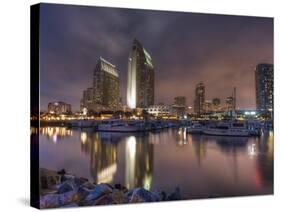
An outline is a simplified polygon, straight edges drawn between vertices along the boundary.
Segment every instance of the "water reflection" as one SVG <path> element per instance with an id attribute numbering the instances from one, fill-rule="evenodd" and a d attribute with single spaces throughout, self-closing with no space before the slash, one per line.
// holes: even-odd
<path id="1" fill-rule="evenodd" d="M 206 157 L 207 153 L 207 142 L 203 142 L 205 141 L 203 140 L 201 135 L 195 135 L 191 137 L 192 139 L 192 146 L 194 149 L 194 150 L 199 167 L 201 166 L 202 162 Z"/>
<path id="2" fill-rule="evenodd" d="M 187 139 L 187 132 L 185 126 L 184 128 L 180 128 L 176 131 L 178 132 L 173 135 L 175 135 L 175 139 L 178 145 L 181 146 L 186 145 L 188 140 Z"/>
<path id="3" fill-rule="evenodd" d="M 160 140 L 156 134 L 139 134 L 138 136 L 119 133 L 94 133 L 81 131 L 79 135 L 82 152 L 89 154 L 90 158 L 90 172 L 93 180 L 100 184 L 101 182 L 108 183 L 112 183 L 118 168 L 118 156 L 117 158 L 118 147 L 121 142 L 125 142 L 125 162 L 124 167 L 119 168 L 125 170 L 124 184 L 129 188 L 142 187 L 150 189 L 152 181 L 153 161 L 153 143 L 149 142 L 150 138 L 154 138 L 151 140 Z"/>
<path id="4" fill-rule="evenodd" d="M 243 190 L 245 186 L 252 191 L 245 191 L 245 193 L 261 193 L 265 191 L 256 189 L 268 188 L 265 192 L 272 192 L 273 178 L 273 132 L 264 132 L 260 138 L 243 138 L 223 137 L 196 135 L 186 134 L 186 128 L 170 129 L 165 131 L 144 133 L 129 134 L 119 133 L 100 133 L 89 130 L 71 130 L 66 128 L 56 127 L 40 128 L 40 140 L 46 149 L 41 151 L 47 151 L 51 154 L 64 155 L 65 164 L 59 167 L 70 166 L 81 175 L 87 177 L 90 175 L 92 179 L 98 183 L 104 182 L 109 183 L 120 183 L 124 185 L 128 188 L 143 187 L 147 189 L 153 189 L 156 183 L 158 188 L 165 188 L 166 184 L 174 183 L 175 186 L 178 182 L 163 182 L 161 178 L 165 178 L 169 169 L 174 168 L 172 173 L 175 179 L 184 179 L 182 186 L 192 187 L 190 186 L 197 183 L 202 187 L 206 187 L 206 193 L 212 187 L 215 191 L 218 186 L 212 185 L 207 176 L 208 172 L 216 170 L 219 165 L 228 170 L 228 174 L 218 173 L 216 175 L 218 182 L 224 182 L 229 187 L 223 192 L 227 192 L 234 190 Z M 58 160 L 54 155 L 47 158 L 44 164 L 55 168 Z M 88 158 L 82 163 L 74 162 L 69 165 L 69 161 L 75 156 L 82 156 Z M 82 169 L 81 164 L 85 164 L 88 171 L 88 173 L 78 171 Z M 65 151 L 66 146 L 72 146 L 73 150 L 70 152 Z M 254 183 L 254 188 L 249 185 L 249 182 Z M 218 189 L 217 193 L 222 192 L 222 188 Z M 179 167 L 187 167 L 187 171 L 183 169 Z M 60 151 L 59 146 L 63 146 Z M 200 172 L 204 170 L 203 174 Z"/>
<path id="5" fill-rule="evenodd" d="M 90 171 L 93 179 L 98 183 L 111 183 L 113 180 L 117 170 L 117 151 L 118 139 L 111 135 L 108 135 L 104 133 L 95 133 L 92 137 L 91 143 L 90 162 Z"/>
<path id="6" fill-rule="evenodd" d="M 69 137 L 72 136 L 72 130 L 68 129 L 65 127 L 42 127 L 44 128 L 40 128 L 40 133 L 47 136 L 48 139 L 55 143 L 60 142 L 58 141 L 65 137 Z"/>
<path id="7" fill-rule="evenodd" d="M 131 136 L 126 139 L 126 180 L 125 180 L 127 188 L 142 187 L 147 189 L 151 188 L 153 169 L 153 144 L 149 143 L 149 137 L 147 134 L 145 137 L 135 136 Z"/>

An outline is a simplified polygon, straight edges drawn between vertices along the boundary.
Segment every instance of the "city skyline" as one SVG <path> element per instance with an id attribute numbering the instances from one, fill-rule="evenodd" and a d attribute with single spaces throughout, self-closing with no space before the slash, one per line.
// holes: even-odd
<path id="1" fill-rule="evenodd" d="M 97 60 L 100 56 L 107 58 L 116 65 L 120 75 L 120 92 L 123 104 L 126 104 L 127 70 L 128 58 L 132 40 L 136 38 L 143 44 L 153 58 L 155 69 L 155 104 L 161 102 L 171 105 L 175 96 L 186 96 L 187 105 L 193 105 L 194 97 L 194 88 L 198 82 L 203 81 L 206 88 L 206 99 L 220 98 L 222 102 L 231 94 L 233 87 L 237 87 L 237 108 L 255 108 L 255 66 L 259 63 L 273 63 L 273 19 L 269 18 L 191 13 L 135 10 L 125 9 L 43 4 L 42 13 L 41 43 L 40 52 L 41 57 L 40 72 L 41 110 L 46 110 L 48 102 L 61 101 L 70 103 L 74 111 L 79 110 L 81 95 L 84 89 L 91 86 L 91 76 Z M 48 15 L 52 11 L 52 18 Z M 103 19 L 98 17 L 103 14 Z"/>

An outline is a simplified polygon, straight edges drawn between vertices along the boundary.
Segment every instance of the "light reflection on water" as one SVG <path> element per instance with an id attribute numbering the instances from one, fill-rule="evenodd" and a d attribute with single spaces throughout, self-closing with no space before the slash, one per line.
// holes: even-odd
<path id="1" fill-rule="evenodd" d="M 88 178 L 96 182 L 121 183 L 128 188 L 141 187 L 148 189 L 170 191 L 179 185 L 184 198 L 200 198 L 216 196 L 229 196 L 255 194 L 271 194 L 273 190 L 273 131 L 264 132 L 260 138 L 244 138 L 222 137 L 186 134 L 185 128 L 163 130 L 158 132 L 136 133 L 100 133 L 89 130 L 75 130 L 59 127 L 40 128 L 40 167 L 58 170 L 64 168 L 71 173 Z"/>

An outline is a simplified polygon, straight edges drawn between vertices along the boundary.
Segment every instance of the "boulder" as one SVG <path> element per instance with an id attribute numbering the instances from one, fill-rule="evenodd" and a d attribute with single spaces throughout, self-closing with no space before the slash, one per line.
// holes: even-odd
<path id="1" fill-rule="evenodd" d="M 77 194 L 76 192 L 77 197 L 76 197 L 79 202 L 83 200 L 90 194 L 91 190 L 85 187 L 81 186 L 78 188 Z"/>
<path id="2" fill-rule="evenodd" d="M 177 187 L 174 192 L 169 195 L 167 199 L 168 200 L 181 200 L 181 196 L 179 187 Z"/>
<path id="3" fill-rule="evenodd" d="M 60 174 L 58 175 L 65 175 L 66 173 L 65 169 L 62 169 L 56 173 Z"/>
<path id="4" fill-rule="evenodd" d="M 71 191 L 75 190 L 75 186 L 72 181 L 68 180 L 66 181 L 64 181 L 58 188 L 57 193 L 60 194 Z"/>
<path id="5" fill-rule="evenodd" d="M 76 207 L 80 206 L 75 203 L 71 203 L 66 205 L 65 205 L 60 208 L 66 208 Z"/>
<path id="6" fill-rule="evenodd" d="M 60 207 L 71 203 L 74 202 L 74 198 L 76 193 L 75 191 L 71 191 L 61 194 L 48 194 L 40 197 L 40 208 L 51 208 Z"/>
<path id="7" fill-rule="evenodd" d="M 92 183 L 88 181 L 84 183 L 79 187 L 82 187 L 86 188 L 90 190 L 93 190 L 95 187 L 97 185 Z"/>
<path id="8" fill-rule="evenodd" d="M 125 193 L 128 192 L 128 189 L 124 186 L 120 184 L 115 184 L 114 187 L 116 189 L 121 190 Z"/>
<path id="9" fill-rule="evenodd" d="M 64 193 L 69 191 L 76 190 L 76 192 L 79 188 L 79 187 L 83 185 L 83 184 L 88 182 L 85 178 L 81 178 L 73 177 L 75 178 L 70 178 L 66 180 L 60 185 L 59 186 L 57 194 L 58 193 Z"/>
<path id="10" fill-rule="evenodd" d="M 128 200 L 123 192 L 123 191 L 116 189 L 115 188 L 111 194 L 111 197 L 114 203 L 116 204 L 120 204 L 128 202 Z"/>
<path id="11" fill-rule="evenodd" d="M 50 170 L 42 168 L 40 170 L 40 188 L 44 190 L 45 189 L 54 189 L 57 185 L 61 183 L 61 176 L 57 174 L 57 172 Z"/>
<path id="12" fill-rule="evenodd" d="M 85 200 L 86 202 L 90 202 L 97 199 L 105 194 L 108 194 L 112 192 L 113 191 L 111 187 L 110 187 L 106 184 L 105 183 L 101 183 L 101 184 L 96 185 L 94 189 L 92 190 L 91 191 L 88 195 Z"/>
<path id="13" fill-rule="evenodd" d="M 93 205 L 107 205 L 114 204 L 114 202 L 112 198 L 109 194 L 106 194 L 100 197 L 94 201 Z"/>
<path id="14" fill-rule="evenodd" d="M 130 203 L 147 202 L 152 202 L 159 201 L 161 200 L 159 196 L 155 193 L 149 191 L 143 188 L 135 188 L 133 192 L 130 199 Z"/>

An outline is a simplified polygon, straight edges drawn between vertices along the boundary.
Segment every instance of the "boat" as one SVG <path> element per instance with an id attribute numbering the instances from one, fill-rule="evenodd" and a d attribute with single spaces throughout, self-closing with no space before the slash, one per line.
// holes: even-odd
<path id="1" fill-rule="evenodd" d="M 204 126 L 199 123 L 200 122 L 192 122 L 191 126 L 187 128 L 187 133 L 192 134 L 202 134 L 203 132 Z"/>
<path id="2" fill-rule="evenodd" d="M 221 123 L 216 126 L 207 127 L 203 130 L 203 134 L 208 135 L 221 136 L 225 136 L 242 137 L 247 137 L 251 135 L 249 130 L 246 127 L 244 123 L 235 123 L 229 122 L 231 123 Z"/>
<path id="3" fill-rule="evenodd" d="M 97 131 L 106 132 L 141 132 L 149 130 L 149 128 L 147 128 L 144 122 L 138 121 L 140 122 L 135 121 L 131 122 L 125 122 L 121 120 L 108 120 L 103 122 L 97 126 Z"/>

